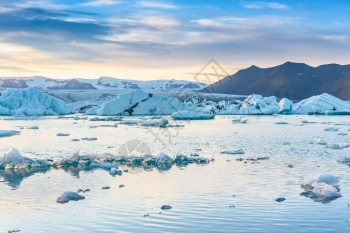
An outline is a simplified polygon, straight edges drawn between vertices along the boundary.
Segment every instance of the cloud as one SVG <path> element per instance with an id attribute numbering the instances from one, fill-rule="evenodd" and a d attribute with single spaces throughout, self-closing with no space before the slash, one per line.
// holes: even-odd
<path id="1" fill-rule="evenodd" d="M 86 6 L 102 6 L 115 5 L 123 3 L 121 1 L 109 0 L 94 0 L 92 1 L 87 2 L 81 5 Z"/>
<path id="2" fill-rule="evenodd" d="M 14 66 L 4 66 L 0 65 L 0 70 L 4 70 L 14 72 L 20 72 L 31 73 L 35 73 L 36 71 L 31 70 L 20 67 Z"/>
<path id="3" fill-rule="evenodd" d="M 268 8 L 278 10 L 283 10 L 288 8 L 288 6 L 284 4 L 275 2 L 244 2 L 240 3 L 246 8 L 251 9 L 258 9 L 256 10 Z"/>
<path id="4" fill-rule="evenodd" d="M 137 5 L 141 7 L 152 8 L 170 9 L 176 9 L 180 7 L 178 6 L 173 4 L 169 4 L 160 2 L 150 1 L 140 1 L 136 3 L 138 4 Z"/>
<path id="5" fill-rule="evenodd" d="M 104 25 L 94 22 L 87 22 L 84 14 L 84 22 L 74 21 L 69 21 L 65 18 L 73 17 L 71 13 L 63 11 L 56 11 L 33 8 L 19 9 L 14 13 L 0 14 L 0 31 L 3 37 L 10 35 L 16 36 L 19 33 L 27 33 L 24 35 L 31 35 L 34 42 L 35 40 L 35 35 L 42 38 L 46 36 L 48 38 L 53 37 L 62 38 L 68 41 L 73 39 L 76 40 L 94 40 L 98 36 L 109 34 L 110 26 Z M 79 14 L 74 16 L 79 18 Z M 23 38 L 24 41 L 29 38 Z"/>

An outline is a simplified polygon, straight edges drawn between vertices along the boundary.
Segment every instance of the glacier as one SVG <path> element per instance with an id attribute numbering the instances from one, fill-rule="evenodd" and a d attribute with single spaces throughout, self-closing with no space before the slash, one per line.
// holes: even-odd
<path id="1" fill-rule="evenodd" d="M 71 112 L 63 101 L 51 96 L 44 93 L 34 88 L 27 88 L 25 89 L 8 89 L 1 94 L 0 99 L 0 115 L 28 116 L 33 116 L 56 115 L 63 115 L 68 114 Z"/>

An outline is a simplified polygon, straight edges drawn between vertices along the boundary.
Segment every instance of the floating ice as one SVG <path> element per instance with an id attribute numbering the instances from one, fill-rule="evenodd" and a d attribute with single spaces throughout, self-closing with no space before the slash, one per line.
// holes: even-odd
<path id="1" fill-rule="evenodd" d="M 172 158 L 166 154 L 162 152 L 158 155 L 156 162 L 157 166 L 171 167 L 171 166 L 173 162 Z"/>
<path id="2" fill-rule="evenodd" d="M 214 114 L 199 112 L 201 111 L 190 111 L 185 110 L 181 111 L 178 111 L 171 114 L 173 115 L 171 115 L 174 120 L 203 120 L 214 119 L 215 117 L 215 115 Z"/>
<path id="3" fill-rule="evenodd" d="M 322 145 L 326 145 L 327 143 L 321 139 L 318 139 L 314 142 L 317 144 Z"/>
<path id="4" fill-rule="evenodd" d="M 0 115 L 20 115 L 31 116 L 54 115 L 63 115 L 68 114 L 71 112 L 63 101 L 48 95 L 34 88 L 27 88 L 25 89 L 8 89 L 1 94 L 0 99 Z"/>
<path id="5" fill-rule="evenodd" d="M 36 167 L 49 166 L 48 162 L 41 160 L 36 160 L 32 159 L 22 156 L 18 150 L 14 148 L 9 152 L 10 153 L 5 154 L 1 157 L 0 158 L 0 169 L 23 169 L 32 167 Z"/>
<path id="6" fill-rule="evenodd" d="M 12 130 L 0 130 L 0 138 L 3 137 L 8 137 L 20 134 L 21 133 L 20 131 Z"/>
<path id="7" fill-rule="evenodd" d="M 341 149 L 350 147 L 350 144 L 346 143 L 330 143 L 326 145 L 327 148 L 336 149 Z"/>
<path id="8" fill-rule="evenodd" d="M 167 126 L 169 123 L 169 121 L 165 118 L 163 117 L 159 119 L 143 119 L 140 124 L 142 126 L 148 126 L 159 127 L 163 127 L 163 128 Z"/>
<path id="9" fill-rule="evenodd" d="M 161 206 L 161 209 L 164 210 L 168 210 L 172 209 L 172 206 L 168 205 L 165 205 Z"/>
<path id="10" fill-rule="evenodd" d="M 62 137 L 66 136 L 70 136 L 70 134 L 68 133 L 57 133 L 56 136 L 62 136 Z"/>
<path id="11" fill-rule="evenodd" d="M 229 154 L 234 155 L 241 154 L 245 154 L 245 151 L 242 149 L 237 149 L 239 150 L 225 151 L 219 152 L 222 154 Z"/>
<path id="12" fill-rule="evenodd" d="M 65 192 L 61 195 L 61 196 L 57 198 L 56 202 L 58 203 L 65 204 L 63 203 L 68 203 L 70 201 L 77 201 L 85 199 L 85 197 L 75 192 L 69 191 Z"/>
<path id="13" fill-rule="evenodd" d="M 277 125 L 285 125 L 290 123 L 283 121 L 279 121 L 274 123 Z"/>
<path id="14" fill-rule="evenodd" d="M 329 174 L 322 174 L 317 177 L 317 178 L 304 183 L 300 186 L 306 191 L 299 194 L 301 195 L 313 199 L 315 202 L 328 203 L 333 200 L 338 198 L 342 196 L 341 195 L 339 185 L 339 178 Z"/>
<path id="15" fill-rule="evenodd" d="M 234 124 L 238 124 L 238 123 L 242 124 L 246 124 L 248 120 L 244 118 L 234 118 L 236 119 L 232 119 L 232 123 Z"/>
<path id="16" fill-rule="evenodd" d="M 97 137 L 85 137 L 80 140 L 90 141 L 94 141 L 97 140 Z"/>
<path id="17" fill-rule="evenodd" d="M 328 127 L 323 130 L 325 131 L 339 131 L 339 128 L 333 127 Z"/>

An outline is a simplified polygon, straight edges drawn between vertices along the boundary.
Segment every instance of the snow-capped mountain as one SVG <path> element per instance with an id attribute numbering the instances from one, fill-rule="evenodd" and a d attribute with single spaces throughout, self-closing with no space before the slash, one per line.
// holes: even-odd
<path id="1" fill-rule="evenodd" d="M 113 90 L 133 90 L 137 89 L 150 90 L 164 91 L 185 89 L 192 90 L 200 90 L 208 85 L 201 83 L 188 81 L 178 80 L 163 80 L 145 81 L 129 80 L 119 79 L 108 77 L 102 77 L 98 79 L 79 79 L 81 78 L 73 79 L 62 80 L 49 78 L 45 77 L 35 76 L 33 77 L 0 78 L 0 89 L 15 88 L 21 88 L 34 87 L 43 90 Z"/>

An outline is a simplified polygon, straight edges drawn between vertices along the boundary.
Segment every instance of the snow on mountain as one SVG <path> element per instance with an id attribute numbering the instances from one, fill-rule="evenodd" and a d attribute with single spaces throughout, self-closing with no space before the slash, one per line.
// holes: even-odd
<path id="1" fill-rule="evenodd" d="M 38 76 L 33 77 L 15 78 L 0 78 L 0 89 L 15 88 L 22 88 L 33 87 L 38 89 L 47 90 L 118 90 L 134 90 L 138 89 L 149 90 L 157 90 L 161 91 L 176 90 L 184 89 L 193 90 L 200 90 L 208 85 L 196 82 L 177 80 L 166 80 L 144 81 L 129 80 L 119 79 L 108 77 L 102 77 L 98 79 L 79 79 L 81 78 L 65 80 L 54 79 Z"/>
<path id="2" fill-rule="evenodd" d="M 145 92 L 141 90 L 136 90 L 131 92 L 123 94 L 116 98 L 104 103 L 97 111 L 97 115 L 105 115 L 109 116 L 114 115 L 167 115 L 171 114 L 176 111 L 183 110 L 185 106 L 182 101 L 175 97 L 166 96 L 150 93 Z"/>
<path id="3" fill-rule="evenodd" d="M 71 112 L 63 101 L 48 95 L 34 88 L 27 88 L 25 89 L 8 89 L 1 94 L 0 99 L 0 115 L 19 115 L 32 116 L 55 115 L 63 115 L 68 114 Z"/>

